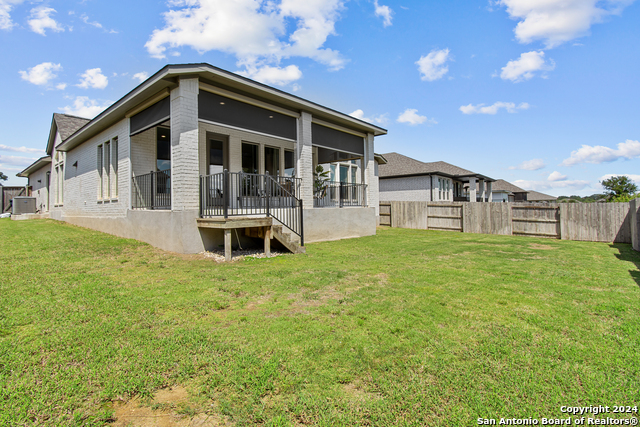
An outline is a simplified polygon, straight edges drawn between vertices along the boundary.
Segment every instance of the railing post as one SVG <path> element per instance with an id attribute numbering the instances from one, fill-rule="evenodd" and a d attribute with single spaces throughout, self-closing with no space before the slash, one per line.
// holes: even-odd
<path id="1" fill-rule="evenodd" d="M 303 204 L 302 200 L 297 201 L 297 202 L 299 210 L 300 226 L 300 230 L 301 246 L 304 246 L 304 235 L 303 216 Z"/>
<path id="2" fill-rule="evenodd" d="M 229 180 L 229 171 L 225 169 L 223 173 L 223 189 L 224 187 L 223 208 L 224 218 L 227 219 L 228 217 L 228 212 L 230 196 L 229 193 L 230 189 Z"/>
<path id="3" fill-rule="evenodd" d="M 154 173 L 152 170 L 150 173 L 150 181 L 151 185 L 150 192 L 151 198 L 150 205 L 151 209 L 154 209 L 155 204 L 155 200 L 154 181 Z"/>
<path id="4" fill-rule="evenodd" d="M 199 180 L 200 184 L 199 188 L 200 202 L 200 215 L 201 219 L 203 217 L 204 209 L 204 204 L 205 206 L 203 195 L 204 194 L 203 189 L 204 180 L 202 175 L 200 175 L 200 179 Z"/>
<path id="5" fill-rule="evenodd" d="M 339 193 L 339 207 L 342 208 L 343 206 L 343 197 L 344 183 L 342 182 L 340 182 Z"/>
<path id="6" fill-rule="evenodd" d="M 269 177 L 270 179 L 269 173 L 267 170 L 265 173 L 265 180 L 264 178 L 265 183 L 266 205 L 266 214 L 268 218 L 270 215 L 270 184 Z"/>

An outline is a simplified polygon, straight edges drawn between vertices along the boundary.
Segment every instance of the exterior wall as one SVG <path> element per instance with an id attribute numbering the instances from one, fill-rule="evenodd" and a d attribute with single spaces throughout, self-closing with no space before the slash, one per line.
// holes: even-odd
<path id="1" fill-rule="evenodd" d="M 36 198 L 36 208 L 38 213 L 48 212 L 49 208 L 49 196 L 47 188 L 47 172 L 50 172 L 51 165 L 47 164 L 38 170 L 30 174 L 28 179 L 29 185 L 32 189 L 32 196 Z"/>
<path id="2" fill-rule="evenodd" d="M 137 176 L 147 174 L 157 169 L 157 135 L 156 126 L 141 133 L 131 137 L 131 159 L 133 175 Z"/>
<path id="3" fill-rule="evenodd" d="M 304 231 L 305 243 L 335 240 L 373 235 L 376 233 L 376 210 L 372 207 L 365 208 L 353 207 L 346 208 L 329 208 L 307 209 L 303 209 L 304 221 Z"/>
<path id="4" fill-rule="evenodd" d="M 294 151 L 296 146 L 295 142 L 281 138 L 269 136 L 248 131 L 244 131 L 200 121 L 199 126 L 199 171 L 200 175 L 208 175 L 207 164 L 208 158 L 206 150 L 207 144 L 207 133 L 209 132 L 228 137 L 228 159 L 230 172 L 237 172 L 241 171 L 242 163 L 241 149 L 242 143 L 249 143 L 259 145 L 259 174 L 265 174 L 264 159 L 264 147 L 272 147 L 280 149 L 280 167 L 282 172 L 284 169 L 284 149 Z"/>
<path id="5" fill-rule="evenodd" d="M 61 219 L 65 217 L 83 216 L 94 217 L 107 216 L 124 217 L 129 207 L 129 186 L 131 173 L 130 164 L 129 141 L 129 119 L 124 119 L 70 151 L 66 154 L 65 167 L 64 200 L 63 206 L 54 207 L 51 211 L 52 218 Z M 98 145 L 103 144 L 108 141 L 112 141 L 114 137 L 118 137 L 118 161 L 117 198 L 115 194 L 115 176 L 111 175 L 111 186 L 112 197 L 98 200 L 99 176 L 97 169 L 97 155 Z M 55 188 L 53 177 L 51 187 Z M 77 161 L 77 167 L 72 166 Z"/>
<path id="6" fill-rule="evenodd" d="M 383 201 L 431 201 L 431 184 L 429 176 L 418 176 L 414 177 L 392 178 L 379 179 L 379 199 Z"/>

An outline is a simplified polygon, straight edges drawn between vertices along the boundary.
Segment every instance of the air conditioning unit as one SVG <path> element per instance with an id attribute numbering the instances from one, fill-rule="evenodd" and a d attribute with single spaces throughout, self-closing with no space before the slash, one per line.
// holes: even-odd
<path id="1" fill-rule="evenodd" d="M 21 196 L 17 196 L 13 198 L 12 205 L 12 215 L 27 214 L 36 213 L 36 198 L 34 197 Z"/>

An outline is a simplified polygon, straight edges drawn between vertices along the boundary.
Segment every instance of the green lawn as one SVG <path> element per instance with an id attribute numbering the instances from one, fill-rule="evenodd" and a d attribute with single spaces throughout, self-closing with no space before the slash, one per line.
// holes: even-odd
<path id="1" fill-rule="evenodd" d="M 627 245 L 380 228 L 376 236 L 308 245 L 306 255 L 290 255 L 225 264 L 160 251 L 145 244 L 47 220 L 21 221 L 0 220 L 0 425 L 101 425 L 112 421 L 113 401 L 150 396 L 166 386 L 184 385 L 192 397 L 187 413 L 209 412 L 225 418 L 235 425 L 406 426 L 476 425 L 476 418 L 527 417 L 567 417 L 559 410 L 562 405 L 640 405 L 640 256 Z"/>

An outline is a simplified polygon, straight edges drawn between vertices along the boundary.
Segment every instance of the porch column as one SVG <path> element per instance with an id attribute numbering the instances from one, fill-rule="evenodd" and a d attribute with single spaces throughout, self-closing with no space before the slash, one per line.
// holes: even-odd
<path id="1" fill-rule="evenodd" d="M 298 121 L 298 139 L 295 152 L 296 156 L 296 177 L 302 179 L 301 188 L 301 198 L 303 202 L 303 208 L 308 209 L 313 208 L 313 184 L 314 178 L 312 148 L 312 114 L 303 111 Z"/>
<path id="2" fill-rule="evenodd" d="M 378 178 L 375 174 L 374 145 L 374 134 L 368 133 L 364 140 L 363 175 L 363 183 L 367 185 L 365 196 L 365 205 L 369 207 L 374 207 L 376 216 L 379 216 L 379 187 Z"/>
<path id="3" fill-rule="evenodd" d="M 485 183 L 484 179 L 480 179 L 479 182 L 479 190 L 482 203 L 483 202 L 485 202 L 486 191 L 485 188 Z"/>
<path id="4" fill-rule="evenodd" d="M 493 201 L 492 194 L 492 181 L 491 183 L 490 181 L 486 183 L 487 187 L 488 198 L 488 202 L 492 202 Z"/>
<path id="5" fill-rule="evenodd" d="M 172 210 L 199 210 L 199 177 L 198 146 L 198 104 L 199 82 L 198 78 L 189 78 L 187 79 L 180 79 L 178 87 L 171 91 L 171 116 L 170 120 L 171 132 L 171 188 Z"/>
<path id="6" fill-rule="evenodd" d="M 469 201 L 472 202 L 477 202 L 476 195 L 477 197 L 476 179 L 477 178 L 473 177 L 469 179 Z"/>

